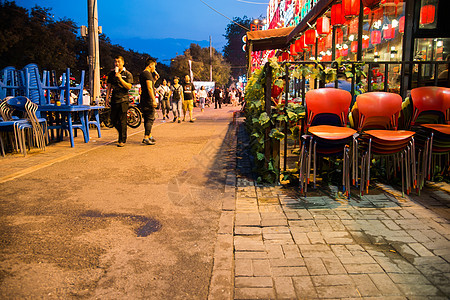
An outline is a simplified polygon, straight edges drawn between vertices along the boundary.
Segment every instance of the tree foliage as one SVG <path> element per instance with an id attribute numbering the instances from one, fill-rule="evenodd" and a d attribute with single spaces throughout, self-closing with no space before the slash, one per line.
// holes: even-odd
<path id="1" fill-rule="evenodd" d="M 242 37 L 246 34 L 247 30 L 236 24 L 239 24 L 246 28 L 249 28 L 252 20 L 245 16 L 243 18 L 235 17 L 232 22 L 227 25 L 226 32 L 224 35 L 227 41 L 227 43 L 224 47 L 223 51 L 225 59 L 231 64 L 232 68 L 231 76 L 236 79 L 241 75 L 246 74 L 246 64 L 247 66 L 246 52 L 244 52 L 242 48 L 243 44 Z"/>
<path id="2" fill-rule="evenodd" d="M 171 65 L 172 74 L 183 78 L 184 76 L 189 74 L 189 60 L 192 61 L 193 80 L 198 81 L 209 81 L 210 77 L 210 52 L 209 47 L 203 48 L 196 44 L 191 44 L 189 49 L 186 49 L 183 55 L 179 55 L 172 60 Z M 222 55 L 213 48 L 212 53 L 213 79 L 217 85 L 224 85 L 228 82 L 230 75 L 230 66 L 224 59 Z"/>

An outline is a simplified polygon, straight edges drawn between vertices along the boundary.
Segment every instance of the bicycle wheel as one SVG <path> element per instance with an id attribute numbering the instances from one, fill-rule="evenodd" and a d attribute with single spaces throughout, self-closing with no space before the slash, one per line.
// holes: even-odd
<path id="1" fill-rule="evenodd" d="M 136 128 L 140 126 L 142 121 L 142 116 L 140 111 L 137 107 L 131 106 L 128 108 L 127 115 L 127 125 L 131 127 L 132 128 Z"/>

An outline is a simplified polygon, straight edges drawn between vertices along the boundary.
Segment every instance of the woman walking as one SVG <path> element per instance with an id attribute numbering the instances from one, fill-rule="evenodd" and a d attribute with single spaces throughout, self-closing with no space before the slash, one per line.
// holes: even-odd
<path id="1" fill-rule="evenodd" d="M 204 86 L 201 86 L 201 88 L 198 93 L 199 100 L 201 109 L 201 112 L 203 112 L 205 107 L 205 101 L 207 97 L 207 93 Z"/>

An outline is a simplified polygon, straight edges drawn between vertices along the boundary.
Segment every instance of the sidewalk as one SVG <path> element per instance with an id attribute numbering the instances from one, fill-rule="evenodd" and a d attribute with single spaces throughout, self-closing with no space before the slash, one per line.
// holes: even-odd
<path id="1" fill-rule="evenodd" d="M 441 184 L 426 188 L 420 196 L 412 195 L 406 198 L 398 197 L 399 193 L 387 186 L 379 185 L 372 195 L 345 200 L 333 198 L 333 193 L 320 192 L 320 196 L 300 197 L 293 188 L 255 186 L 251 178 L 249 160 L 241 150 L 245 148 L 245 130 L 242 125 L 242 120 L 238 120 L 237 137 L 237 174 L 228 174 L 226 193 L 215 252 L 214 267 L 209 299 L 327 299 L 448 299 L 450 295 L 450 238 L 449 211 L 450 199 L 448 184 Z M 227 261 L 225 253 L 233 257 Z M 227 281 L 232 288 L 226 286 Z"/>

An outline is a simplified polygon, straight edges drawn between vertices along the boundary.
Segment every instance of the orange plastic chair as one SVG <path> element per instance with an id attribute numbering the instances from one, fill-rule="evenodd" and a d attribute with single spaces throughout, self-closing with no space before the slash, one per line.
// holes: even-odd
<path id="1" fill-rule="evenodd" d="M 446 164 L 450 161 L 448 155 L 450 152 L 450 89 L 443 87 L 428 86 L 416 88 L 411 91 L 411 102 L 413 106 L 413 117 L 411 121 L 411 125 L 414 131 L 416 131 L 418 144 L 422 155 L 420 157 L 422 163 L 419 165 L 420 175 L 419 181 L 422 188 L 426 178 L 431 179 L 433 162 L 433 155 L 438 155 L 447 154 Z M 443 117 L 442 124 L 425 124 L 417 120 L 420 115 L 438 113 Z"/>
<path id="2" fill-rule="evenodd" d="M 302 137 L 303 141 L 299 164 L 300 176 L 300 189 L 306 193 L 308 184 L 310 180 L 311 161 L 313 164 L 313 177 L 314 187 L 316 187 L 316 173 L 317 155 L 323 156 L 342 155 L 344 160 L 343 181 L 344 190 L 349 196 L 350 186 L 349 172 L 350 162 L 350 148 L 355 130 L 344 126 L 348 123 L 348 114 L 352 98 L 350 93 L 344 90 L 332 88 L 322 88 L 308 91 L 305 98 L 307 114 L 306 125 L 307 134 Z M 330 124 L 336 124 L 339 126 L 334 126 Z"/>
<path id="3" fill-rule="evenodd" d="M 416 178 L 414 137 L 414 132 L 403 130 L 397 130 L 398 122 L 398 117 L 401 110 L 402 100 L 401 96 L 397 94 L 384 92 L 370 92 L 364 94 L 358 95 L 356 99 L 359 114 L 358 119 L 359 120 L 358 129 L 361 132 L 356 142 L 358 147 L 362 150 L 361 165 L 361 182 L 360 191 L 363 195 L 364 187 L 367 194 L 370 182 L 370 171 L 371 157 L 374 155 L 394 156 L 394 171 L 396 165 L 402 165 L 402 193 L 404 193 L 404 183 L 406 183 L 406 190 L 408 194 L 412 186 L 416 186 Z M 353 181 L 358 180 L 357 171 Z M 402 163 L 406 162 L 405 168 Z"/>

